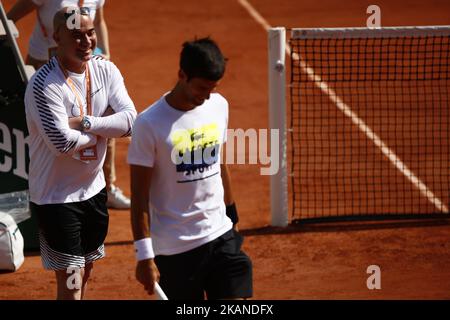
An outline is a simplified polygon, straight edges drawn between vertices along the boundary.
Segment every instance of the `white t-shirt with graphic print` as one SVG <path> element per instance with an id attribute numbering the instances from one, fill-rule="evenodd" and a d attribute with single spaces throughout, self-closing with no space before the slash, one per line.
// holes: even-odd
<path id="1" fill-rule="evenodd" d="M 32 0 L 38 7 L 37 9 L 40 19 L 43 24 L 47 34 L 46 38 L 37 19 L 31 36 L 29 42 L 29 49 L 28 54 L 34 58 L 43 61 L 49 60 L 48 51 L 49 48 L 56 47 L 57 45 L 53 38 L 53 19 L 56 12 L 65 7 L 78 7 L 80 0 Z M 93 21 L 96 15 L 96 11 L 104 5 L 105 0 L 83 0 L 83 7 L 88 7 L 90 10 L 90 16 Z"/>
<path id="2" fill-rule="evenodd" d="M 153 168 L 152 178 L 149 193 L 149 208 L 151 216 L 151 232 L 155 255 L 171 255 L 181 253 L 196 248 L 217 238 L 232 228 L 232 222 L 226 215 L 220 165 L 220 155 L 222 146 L 226 139 L 226 132 L 228 120 L 228 104 L 225 98 L 214 92 L 203 104 L 190 111 L 181 111 L 169 106 L 164 96 L 137 116 L 133 131 L 132 139 L 128 153 L 128 163 Z"/>

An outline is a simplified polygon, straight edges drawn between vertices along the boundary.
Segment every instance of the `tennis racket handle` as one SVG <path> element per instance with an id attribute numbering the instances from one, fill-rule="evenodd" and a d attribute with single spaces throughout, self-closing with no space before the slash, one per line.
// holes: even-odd
<path id="1" fill-rule="evenodd" d="M 168 299 L 161 287 L 159 286 L 158 282 L 155 282 L 155 292 L 158 299 L 159 300 L 168 300 Z"/>

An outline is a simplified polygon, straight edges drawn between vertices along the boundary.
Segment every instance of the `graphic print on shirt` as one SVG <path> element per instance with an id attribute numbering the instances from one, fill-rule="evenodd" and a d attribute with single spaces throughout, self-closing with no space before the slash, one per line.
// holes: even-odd
<path id="1" fill-rule="evenodd" d="M 70 101 L 71 105 L 70 110 L 67 110 L 68 114 L 72 117 L 77 117 L 81 116 L 80 109 L 77 103 L 77 101 L 75 95 L 72 96 Z M 83 100 L 83 111 L 86 115 L 87 109 L 87 103 L 86 99 L 85 94 L 84 92 L 79 92 Z M 96 94 L 100 92 L 103 88 L 103 86 L 100 87 L 100 88 L 91 93 L 91 98 Z"/>
<path id="2" fill-rule="evenodd" d="M 73 92 L 70 93 L 68 97 L 70 109 L 66 106 L 66 111 L 70 118 L 71 117 L 78 117 L 82 115 L 81 112 L 79 104 L 77 98 Z M 82 103 L 83 113 L 84 114 L 86 114 L 87 110 L 87 103 L 85 90 L 80 89 L 79 84 L 75 82 L 75 87 L 80 98 Z"/>
<path id="3" fill-rule="evenodd" d="M 80 109 L 78 105 L 76 105 L 76 101 L 72 101 L 74 102 L 70 102 L 72 103 L 71 110 L 69 114 L 70 114 L 70 117 L 77 117 L 81 116 Z M 83 107 L 84 108 L 85 108 L 84 104 Z"/>
<path id="4" fill-rule="evenodd" d="M 220 135 L 219 129 L 217 123 L 212 123 L 197 128 L 189 129 L 179 129 L 172 132 L 170 137 L 174 150 L 176 158 L 176 163 L 174 163 L 177 172 L 183 173 L 183 179 L 176 181 L 179 183 L 184 183 L 197 181 L 206 179 L 219 174 L 218 168 L 213 165 L 217 163 L 219 157 Z"/>

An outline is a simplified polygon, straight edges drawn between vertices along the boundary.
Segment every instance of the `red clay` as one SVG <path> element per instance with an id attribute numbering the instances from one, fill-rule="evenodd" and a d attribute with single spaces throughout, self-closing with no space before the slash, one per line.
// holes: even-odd
<path id="1" fill-rule="evenodd" d="M 246 236 L 244 248 L 254 262 L 254 299 L 450 299 L 450 225 L 446 221 L 429 223 L 424 221 L 332 224 L 318 224 L 299 228 L 291 227 L 285 229 L 269 228 L 269 178 L 259 175 L 259 165 L 233 165 L 231 169 L 236 199 L 241 217 L 240 228 Z M 178 56 L 182 41 L 198 36 L 210 35 L 217 40 L 230 60 L 226 76 L 218 90 L 230 101 L 230 128 L 267 128 L 267 39 L 265 31 L 247 13 L 236 0 L 222 1 L 141 0 L 133 2 L 134 6 L 128 1 L 107 1 L 105 9 L 110 36 L 112 59 L 123 73 L 128 90 L 139 112 L 171 88 L 176 79 Z M 135 264 L 128 211 L 112 211 L 109 234 L 106 243 L 107 257 L 96 264 L 87 299 L 149 299 L 133 277 Z M 355 0 L 335 1 L 286 1 L 249 0 L 273 26 L 306 27 L 364 26 L 366 17 L 366 6 Z M 53 299 L 55 295 L 55 282 L 53 273 L 43 270 L 38 254 L 30 254 L 19 272 L 0 274 L 0 299 Z M 447 0 L 426 2 L 418 1 L 377 1 L 381 8 L 383 25 L 407 25 L 450 24 L 449 10 L 450 4 Z M 127 139 L 118 142 L 117 158 L 118 184 L 129 196 L 129 177 L 126 163 Z M 367 290 L 367 267 L 374 264 L 380 266 L 382 274 L 382 290 Z M 18 23 L 20 32 L 19 45 L 24 55 L 27 49 L 27 40 L 31 32 L 35 16 L 30 16 Z M 14 1 L 6 0 L 2 2 L 8 11 Z"/>

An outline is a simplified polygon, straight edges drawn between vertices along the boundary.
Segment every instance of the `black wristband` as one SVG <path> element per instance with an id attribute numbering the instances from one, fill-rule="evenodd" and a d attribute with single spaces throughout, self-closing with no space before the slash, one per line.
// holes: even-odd
<path id="1" fill-rule="evenodd" d="M 226 215 L 230 218 L 233 223 L 233 224 L 237 224 L 239 220 L 239 219 L 236 206 L 234 202 L 233 204 L 229 205 L 226 206 Z"/>

